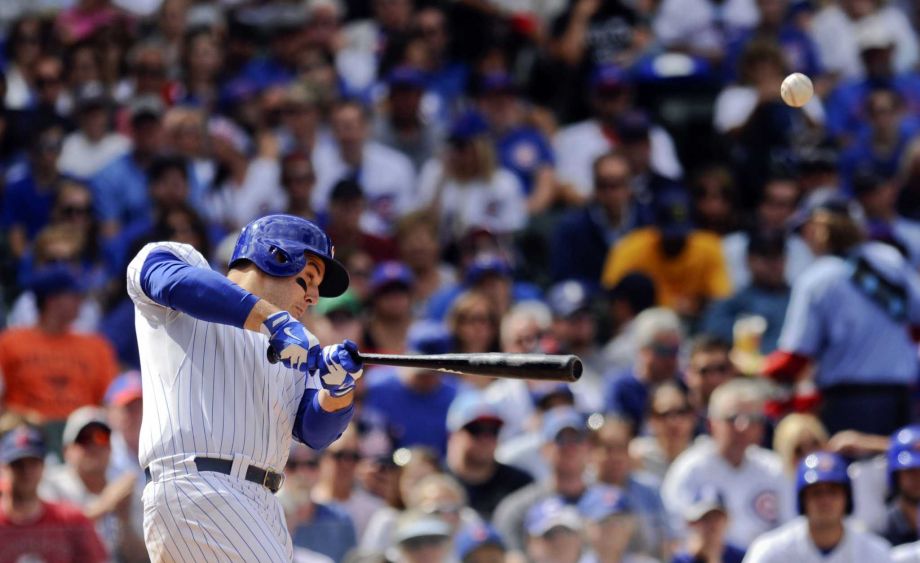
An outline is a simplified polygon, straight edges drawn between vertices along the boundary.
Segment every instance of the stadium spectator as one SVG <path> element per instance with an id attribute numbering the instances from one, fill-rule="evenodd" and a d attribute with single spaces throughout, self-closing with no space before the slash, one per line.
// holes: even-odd
<path id="1" fill-rule="evenodd" d="M 758 446 L 764 435 L 764 395 L 760 385 L 750 380 L 736 379 L 720 386 L 712 395 L 708 416 L 712 439 L 696 443 L 677 458 L 671 466 L 662 485 L 662 498 L 667 508 L 676 516 L 681 514 L 692 501 L 694 493 L 704 487 L 712 487 L 723 493 L 729 518 L 726 540 L 739 547 L 746 547 L 761 534 L 775 528 L 792 517 L 792 507 L 788 504 L 790 495 L 779 457 L 774 453 Z"/>
<path id="2" fill-rule="evenodd" d="M 64 502 L 77 506 L 91 520 L 109 552 L 120 558 L 127 560 L 143 559 L 146 552 L 141 534 L 134 528 L 132 495 L 136 489 L 135 482 L 138 477 L 136 472 L 127 473 L 112 481 L 108 480 L 106 472 L 111 456 L 111 429 L 107 421 L 104 409 L 88 406 L 77 409 L 68 417 L 63 436 L 64 454 L 64 464 L 47 469 L 39 489 L 42 498 L 54 502 Z"/>
<path id="3" fill-rule="evenodd" d="M 602 485 L 593 485 L 577 505 L 583 517 L 587 539 L 598 561 L 619 561 L 625 563 L 651 563 L 661 559 L 637 553 L 630 548 L 630 540 L 639 529 L 641 522 L 627 496 L 617 487 Z"/>
<path id="4" fill-rule="evenodd" d="M 864 214 L 869 238 L 890 244 L 899 250 L 915 269 L 920 265 L 920 223 L 905 218 L 899 215 L 896 208 L 898 189 L 894 182 L 869 171 L 855 175 L 852 185 L 856 199 L 859 203 Z"/>
<path id="5" fill-rule="evenodd" d="M 456 283 L 456 275 L 454 269 L 441 259 L 438 241 L 439 220 L 422 211 L 415 211 L 403 217 L 396 226 L 395 241 L 399 259 L 411 269 L 414 279 L 412 300 L 414 305 L 414 313 L 416 317 L 423 315 L 429 303 L 430 298 L 441 289 Z"/>
<path id="6" fill-rule="evenodd" d="M 536 563 L 575 563 L 581 560 L 589 548 L 583 538 L 584 525 L 581 517 L 576 508 L 565 503 L 562 499 L 551 497 L 539 501 L 527 511 L 525 524 L 526 534 L 526 560 Z"/>
<path id="7" fill-rule="evenodd" d="M 733 342 L 735 338 L 735 323 L 744 317 L 757 316 L 763 318 L 766 324 L 759 342 L 759 353 L 768 354 L 776 349 L 789 301 L 790 290 L 786 282 L 785 269 L 787 245 L 791 242 L 781 231 L 768 232 L 754 231 L 749 234 L 746 255 L 747 269 L 750 273 L 750 282 L 742 286 L 729 298 L 711 303 L 704 316 L 702 326 L 705 331 L 719 337 L 727 342 Z"/>
<path id="8" fill-rule="evenodd" d="M 326 230 L 330 237 L 335 237 L 337 249 L 341 256 L 348 256 L 358 251 L 365 252 L 376 262 L 396 259 L 396 250 L 391 240 L 373 232 L 366 227 L 363 217 L 368 213 L 368 200 L 363 187 L 355 180 L 346 178 L 335 183 L 329 196 L 329 201 L 325 216 Z"/>
<path id="9" fill-rule="evenodd" d="M 311 196 L 316 179 L 312 163 L 308 153 L 291 151 L 281 161 L 281 174 L 280 181 L 286 197 L 285 213 L 312 220 L 316 218 L 311 202 Z"/>
<path id="10" fill-rule="evenodd" d="M 460 295 L 453 303 L 447 317 L 445 324 L 453 339 L 452 349 L 456 352 L 467 353 L 482 353 L 496 350 L 499 334 L 498 317 L 488 296 L 476 291 L 470 291 Z M 463 381 L 472 386 L 480 386 L 481 378 L 463 378 Z"/>
<path id="11" fill-rule="evenodd" d="M 508 543 L 510 550 L 524 551 L 527 534 L 532 536 L 529 512 L 545 500 L 558 496 L 569 504 L 577 503 L 588 487 L 586 472 L 589 454 L 587 429 L 584 417 L 570 407 L 562 406 L 547 412 L 543 417 L 541 435 L 543 443 L 541 453 L 550 467 L 550 474 L 547 479 L 533 483 L 509 495 L 496 508 L 492 521 Z"/>
<path id="12" fill-rule="evenodd" d="M 736 230 L 738 221 L 737 204 L 737 196 L 731 172 L 725 165 L 715 164 L 705 167 L 694 175 L 691 187 L 693 208 L 692 219 L 697 228 L 715 233 L 722 237 Z"/>
<path id="13" fill-rule="evenodd" d="M 624 371 L 631 366 L 637 352 L 635 319 L 642 312 L 654 306 L 657 300 L 654 282 L 644 274 L 637 272 L 627 274 L 614 286 L 607 291 L 609 320 L 612 324 L 613 334 L 603 349 L 610 372 Z"/>
<path id="14" fill-rule="evenodd" d="M 0 334 L 0 364 L 4 385 L 3 403 L 4 409 L 30 417 L 45 427 L 52 452 L 59 452 L 64 422 L 73 411 L 82 405 L 101 405 L 107 387 L 117 371 L 114 351 L 109 343 L 97 334 L 79 334 L 72 331 L 71 325 L 77 315 L 82 298 L 82 288 L 78 279 L 65 265 L 53 266 L 36 273 L 32 286 L 39 309 L 39 321 L 35 327 L 7 329 Z"/>
<path id="15" fill-rule="evenodd" d="M 601 277 L 604 257 L 613 244 L 636 226 L 637 218 L 630 187 L 632 175 L 629 162 L 621 153 L 611 152 L 597 157 L 592 167 L 593 189 L 593 198 L 582 207 L 567 212 L 556 225 L 551 244 L 552 260 L 552 274 L 555 281 L 572 278 L 595 285 Z"/>
<path id="16" fill-rule="evenodd" d="M 684 380 L 688 389 L 690 403 L 700 419 L 706 419 L 712 394 L 718 387 L 738 375 L 737 369 L 733 363 L 730 354 L 730 346 L 726 341 L 704 334 L 699 334 L 692 342 L 690 347 L 689 360 L 685 373 Z"/>
<path id="17" fill-rule="evenodd" d="M 893 435 L 887 456 L 889 493 L 892 497 L 888 505 L 886 523 L 880 534 L 893 546 L 917 542 L 920 538 L 918 534 L 917 518 L 920 501 L 920 455 L 916 449 L 920 444 L 920 427 L 914 425 L 900 429 Z"/>
<path id="18" fill-rule="evenodd" d="M 412 274 L 408 267 L 399 261 L 382 262 L 375 267 L 370 280 L 370 293 L 367 298 L 368 314 L 365 331 L 362 340 L 365 350 L 392 353 L 401 353 L 406 349 L 408 333 L 412 319 L 412 307 L 411 298 L 414 281 Z"/>
<path id="19" fill-rule="evenodd" d="M 638 463 L 640 469 L 663 481 L 668 470 L 673 462 L 691 445 L 698 420 L 690 403 L 686 388 L 676 382 L 667 382 L 656 387 L 649 400 L 648 426 L 649 434 L 634 438 L 629 445 L 629 453 Z"/>
<path id="20" fill-rule="evenodd" d="M 114 159 L 122 155 L 130 150 L 130 142 L 125 136 L 113 131 L 111 127 L 110 100 L 101 83 L 95 82 L 84 85 L 76 94 L 74 113 L 80 128 L 64 137 L 58 162 L 58 168 L 62 174 L 66 174 L 82 179 L 89 179 Z"/>
<path id="21" fill-rule="evenodd" d="M 139 442 L 142 417 L 142 385 L 140 372 L 132 370 L 121 374 L 113 380 L 106 392 L 105 399 L 107 419 L 112 431 L 111 436 L 111 455 L 106 474 L 108 482 L 114 482 L 129 474 L 135 475 L 133 495 L 131 497 L 131 523 L 138 538 L 143 538 L 143 509 L 142 496 L 146 481 L 139 459 Z"/>
<path id="22" fill-rule="evenodd" d="M 650 393 L 656 386 L 671 381 L 678 381 L 679 374 L 677 361 L 683 336 L 679 319 L 673 311 L 662 308 L 652 308 L 643 312 L 635 319 L 637 354 L 633 365 L 627 372 L 604 375 L 609 382 L 605 397 L 605 408 L 607 412 L 627 420 L 632 424 L 635 434 L 642 430 Z"/>
<path id="23" fill-rule="evenodd" d="M 467 526 L 461 529 L 455 537 L 454 543 L 457 557 L 461 563 L 505 563 L 506 545 L 496 529 L 488 524 L 479 523 Z"/>
<path id="24" fill-rule="evenodd" d="M 606 360 L 597 342 L 598 336 L 598 324 L 593 305 L 592 287 L 575 280 L 568 280 L 557 283 L 549 289 L 546 300 L 554 316 L 552 331 L 557 353 L 578 355 L 584 364 L 581 378 L 572 386 L 579 403 L 586 412 L 599 412 L 603 407 L 604 381 L 602 377 L 607 368 Z"/>
<path id="25" fill-rule="evenodd" d="M 783 418 L 776 427 L 773 434 L 773 450 L 782 458 L 784 470 L 787 476 L 793 477 L 800 462 L 811 453 L 827 449 L 829 436 L 821 423 L 814 415 L 798 413 L 792 413 Z"/>
<path id="26" fill-rule="evenodd" d="M 373 124 L 375 140 L 402 153 L 410 160 L 416 170 L 420 170 L 424 164 L 440 150 L 443 132 L 439 131 L 436 123 L 430 123 L 422 113 L 422 103 L 427 87 L 427 81 L 424 73 L 414 67 L 402 66 L 392 70 L 387 78 L 387 96 L 384 110 L 380 111 Z"/>
<path id="27" fill-rule="evenodd" d="M 695 494 L 693 502 L 687 506 L 681 515 L 686 523 L 687 535 L 684 546 L 672 559 L 670 563 L 691 563 L 700 562 L 741 563 L 745 554 L 744 550 L 724 541 L 728 523 L 728 515 L 726 506 L 721 494 L 715 488 L 703 488 Z"/>
<path id="28" fill-rule="evenodd" d="M 466 392 L 457 397 L 452 404 L 447 416 L 447 425 L 449 432 L 445 462 L 447 469 L 465 489 L 469 504 L 485 521 L 490 520 L 495 509 L 501 500 L 532 481 L 531 476 L 523 471 L 496 461 L 495 454 L 499 434 L 504 420 L 497 410 L 476 393 Z"/>
<path id="29" fill-rule="evenodd" d="M 450 553 L 450 534 L 448 524 L 438 517 L 415 512 L 407 512 L 401 516 L 396 528 L 393 540 L 393 544 L 399 561 L 405 563 L 423 563 L 446 560 Z"/>
<path id="30" fill-rule="evenodd" d="M 626 274 L 636 271 L 647 274 L 655 283 L 660 305 L 673 308 L 681 315 L 692 318 L 700 314 L 708 301 L 726 297 L 731 294 L 731 285 L 723 254 L 717 236 L 711 233 L 695 230 L 690 221 L 689 201 L 682 189 L 675 187 L 657 195 L 654 204 L 656 221 L 654 225 L 635 230 L 618 241 L 609 251 L 603 270 L 601 282 L 607 288 L 615 286 Z"/>
<path id="31" fill-rule="evenodd" d="M 43 476 L 44 462 L 47 452 L 42 435 L 37 429 L 21 426 L 8 431 L 0 442 L 0 482 L 5 484 L 0 501 L 0 552 L 4 559 L 13 561 L 36 557 L 48 561 L 72 561 L 103 562 L 109 560 L 105 548 L 95 530 L 91 521 L 76 508 L 69 505 L 49 502 L 39 498 L 38 488 Z"/>

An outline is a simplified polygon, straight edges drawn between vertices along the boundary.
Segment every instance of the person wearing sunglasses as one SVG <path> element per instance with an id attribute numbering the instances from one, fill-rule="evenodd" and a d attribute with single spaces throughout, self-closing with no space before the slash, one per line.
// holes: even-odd
<path id="1" fill-rule="evenodd" d="M 638 349 L 632 369 L 624 373 L 609 375 L 605 406 L 605 412 L 617 415 L 631 422 L 636 433 L 642 430 L 650 391 L 655 387 L 668 381 L 679 381 L 678 364 L 678 356 L 683 337 L 680 319 L 674 311 L 664 308 L 652 308 L 642 312 L 635 320 L 635 341 Z"/>
<path id="2" fill-rule="evenodd" d="M 711 395 L 718 386 L 739 375 L 730 357 L 730 345 L 725 341 L 717 337 L 705 334 L 701 334 L 694 339 L 691 345 L 690 357 L 684 379 L 689 390 L 689 397 L 692 407 L 701 417 L 705 418 Z"/>
<path id="3" fill-rule="evenodd" d="M 494 509 L 504 497 L 532 482 L 532 477 L 524 471 L 497 461 L 495 455 L 499 435 L 504 422 L 495 407 L 485 401 L 484 396 L 474 392 L 467 392 L 456 398 L 451 405 L 447 417 L 447 425 L 449 432 L 446 461 L 448 471 L 457 478 L 466 490 L 470 505 L 485 520 L 491 519 Z"/>
<path id="4" fill-rule="evenodd" d="M 302 444 L 295 443 L 291 446 L 289 456 L 284 470 L 285 480 L 278 494 L 279 501 L 283 507 L 295 549 L 295 557 L 304 552 L 318 553 L 328 557 L 335 561 L 342 561 L 349 550 L 356 546 L 357 541 L 354 525 L 349 515 L 342 509 L 333 505 L 314 501 L 311 497 L 311 493 L 319 478 L 320 454 Z"/>
<path id="5" fill-rule="evenodd" d="M 783 471 L 782 462 L 778 455 L 757 445 L 763 441 L 765 396 L 763 383 L 749 379 L 737 378 L 720 385 L 711 396 L 708 420 L 712 439 L 699 440 L 675 460 L 665 478 L 661 491 L 666 508 L 674 514 L 681 514 L 692 500 L 693 492 L 710 485 L 723 492 L 730 522 L 726 536 L 727 540 L 740 548 L 745 548 L 761 534 L 777 527 L 793 517 L 793 509 L 788 481 Z"/>
<path id="6" fill-rule="evenodd" d="M 417 511 L 408 511 L 399 519 L 394 533 L 392 555 L 389 551 L 387 559 L 399 563 L 441 563 L 448 560 L 450 552 L 450 528 L 448 524 L 436 516 Z"/>
<path id="7" fill-rule="evenodd" d="M 689 403 L 688 393 L 685 387 L 676 382 L 671 382 L 658 386 L 652 393 L 649 403 L 648 424 L 649 434 L 634 438 L 630 444 L 629 454 L 638 461 L 641 469 L 662 481 L 675 459 L 691 445 L 696 427 L 699 421 L 694 410 Z"/>
<path id="8" fill-rule="evenodd" d="M 38 490 L 42 497 L 57 502 L 67 502 L 76 506 L 95 523 L 95 527 L 109 552 L 119 558 L 132 561 L 145 557 L 146 549 L 142 539 L 133 526 L 132 517 L 132 498 L 135 488 L 136 474 L 130 473 L 111 481 L 106 475 L 111 457 L 111 429 L 104 409 L 92 406 L 84 406 L 74 411 L 68 418 L 64 428 L 64 464 L 48 469 Z"/>

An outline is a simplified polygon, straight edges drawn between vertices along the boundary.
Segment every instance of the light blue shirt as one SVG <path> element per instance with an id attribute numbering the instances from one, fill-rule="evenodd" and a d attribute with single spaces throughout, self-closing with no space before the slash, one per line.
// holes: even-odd
<path id="1" fill-rule="evenodd" d="M 877 243 L 866 243 L 857 248 L 853 256 L 863 256 L 874 269 L 891 282 L 905 288 L 907 293 L 907 322 L 896 320 L 860 290 L 850 279 L 854 267 L 847 259 L 835 256 L 821 256 L 806 270 L 792 288 L 792 295 L 779 342 L 779 349 L 811 357 L 818 365 L 814 381 L 820 389 L 840 384 L 913 384 L 916 380 L 918 365 L 918 349 L 910 337 L 908 325 L 920 325 L 920 277 L 893 247 Z"/>

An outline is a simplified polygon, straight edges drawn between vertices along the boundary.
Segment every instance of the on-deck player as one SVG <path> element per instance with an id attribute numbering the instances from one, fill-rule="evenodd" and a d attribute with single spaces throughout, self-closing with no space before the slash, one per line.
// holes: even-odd
<path id="1" fill-rule="evenodd" d="M 152 561 L 291 561 L 293 552 L 282 509 L 273 494 L 280 487 L 292 437 L 318 450 L 325 447 L 340 435 L 354 414 L 352 391 L 363 369 L 348 353 L 358 348 L 350 341 L 321 348 L 316 338 L 296 319 L 321 296 L 336 296 L 344 292 L 350 280 L 343 266 L 333 258 L 332 240 L 312 222 L 296 217 L 274 214 L 254 221 L 241 230 L 226 277 L 210 269 L 204 257 L 187 244 L 153 243 L 144 247 L 128 266 L 128 290 L 136 308 L 136 325 L 143 378 L 144 415 L 141 429 L 139 458 L 149 480 L 143 495 L 145 541 Z M 272 366 L 265 357 L 269 345 L 281 360 Z"/>

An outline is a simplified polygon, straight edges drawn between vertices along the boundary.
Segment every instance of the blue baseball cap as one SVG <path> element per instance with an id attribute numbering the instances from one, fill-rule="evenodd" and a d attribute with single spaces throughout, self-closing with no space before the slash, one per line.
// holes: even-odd
<path id="1" fill-rule="evenodd" d="M 651 121 L 646 113 L 640 110 L 632 110 L 621 115 L 616 119 L 615 126 L 616 133 L 622 143 L 626 143 L 640 141 L 648 141 L 651 127 Z"/>
<path id="2" fill-rule="evenodd" d="M 442 323 L 435 321 L 421 320 L 415 322 L 410 326 L 407 337 L 407 348 L 409 352 L 420 354 L 445 354 L 451 351 L 453 344 L 453 337 L 447 329 Z"/>
<path id="3" fill-rule="evenodd" d="M 513 272 L 510 263 L 500 255 L 492 253 L 484 253 L 475 257 L 473 261 L 468 267 L 464 279 L 464 284 L 468 286 L 474 285 L 487 275 L 498 275 L 504 277 L 510 277 Z"/>
<path id="4" fill-rule="evenodd" d="M 544 414 L 541 434 L 545 443 L 551 442 L 555 440 L 559 433 L 566 429 L 573 429 L 580 433 L 587 433 L 587 428 L 585 419 L 579 412 L 573 408 L 564 406 L 552 409 Z"/>
<path id="5" fill-rule="evenodd" d="M 488 124 L 483 116 L 477 111 L 470 110 L 457 117 L 451 124 L 448 136 L 448 140 L 452 142 L 463 142 L 484 134 L 489 130 Z"/>
<path id="6" fill-rule="evenodd" d="M 6 433 L 0 441 L 0 463 L 9 464 L 21 459 L 30 458 L 44 459 L 47 451 L 43 434 L 37 428 L 23 425 L 15 428 Z"/>
<path id="7" fill-rule="evenodd" d="M 142 383 L 140 371 L 135 370 L 130 370 L 119 375 L 112 381 L 106 391 L 104 398 L 105 404 L 111 406 L 124 406 L 134 400 L 142 398 Z"/>
<path id="8" fill-rule="evenodd" d="M 590 487 L 584 494 L 578 504 L 578 510 L 588 521 L 599 522 L 613 515 L 620 514 L 630 514 L 634 511 L 632 505 L 621 488 L 609 485 L 596 484 Z"/>
<path id="9" fill-rule="evenodd" d="M 534 405 L 538 406 L 549 398 L 555 396 L 564 396 L 574 401 L 574 394 L 567 383 L 557 382 L 534 382 L 530 387 L 530 395 Z"/>
<path id="10" fill-rule="evenodd" d="M 575 507 L 567 504 L 561 499 L 557 497 L 550 497 L 534 504 L 525 516 L 525 529 L 529 536 L 542 536 L 554 528 L 562 527 L 575 531 L 581 530 L 583 526 L 581 516 Z"/>
<path id="11" fill-rule="evenodd" d="M 479 89 L 480 94 L 505 93 L 513 93 L 517 92 L 516 86 L 511 76 L 504 72 L 493 72 L 484 74 L 480 80 Z"/>
<path id="12" fill-rule="evenodd" d="M 506 551 L 506 545 L 498 531 L 492 526 L 483 522 L 477 522 L 461 528 L 454 538 L 454 544 L 458 558 L 462 560 L 481 547 L 488 545 L 494 545 Z"/>
<path id="13" fill-rule="evenodd" d="M 64 264 L 54 264 L 44 267 L 36 271 L 32 276 L 30 286 L 38 301 L 48 297 L 65 293 L 82 293 L 86 290 L 83 285 L 72 268 Z"/>
<path id="14" fill-rule="evenodd" d="M 604 64 L 595 68 L 591 76 L 590 82 L 592 90 L 597 92 L 604 91 L 614 91 L 619 90 L 628 84 L 628 73 L 619 66 L 611 64 Z"/>
<path id="15" fill-rule="evenodd" d="M 716 487 L 709 485 L 702 487 L 695 492 L 690 502 L 684 508 L 682 512 L 684 519 L 688 522 L 697 522 L 711 512 L 716 511 L 727 513 L 726 505 L 722 494 Z"/>
<path id="16" fill-rule="evenodd" d="M 665 237 L 675 237 L 686 236 L 692 230 L 691 209 L 691 202 L 686 190 L 683 186 L 675 185 L 667 188 L 655 196 L 654 206 L 656 219 L 655 223 Z"/>
<path id="17" fill-rule="evenodd" d="M 547 297 L 548 304 L 551 310 L 556 317 L 567 318 L 572 316 L 579 312 L 590 309 L 591 301 L 591 292 L 587 285 L 582 282 L 575 280 L 566 280 L 558 283 L 551 288 Z"/>
<path id="18" fill-rule="evenodd" d="M 426 89 L 427 83 L 424 74 L 419 70 L 410 66 L 401 66 L 392 70 L 387 77 L 387 83 L 390 88 L 408 88 L 422 90 Z"/>
<path id="19" fill-rule="evenodd" d="M 493 421 L 503 424 L 503 419 L 495 406 L 485 400 L 481 393 L 470 391 L 459 394 L 451 403 L 447 413 L 446 424 L 448 431 L 456 432 L 474 421 L 483 420 Z"/>
<path id="20" fill-rule="evenodd" d="M 369 290 L 371 295 L 376 295 L 384 289 L 394 286 L 398 286 L 403 287 L 408 290 L 414 285 L 414 277 L 408 266 L 401 262 L 395 261 L 388 261 L 378 264 L 374 269 L 370 279 Z"/>

